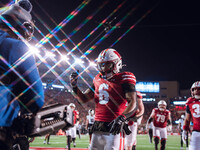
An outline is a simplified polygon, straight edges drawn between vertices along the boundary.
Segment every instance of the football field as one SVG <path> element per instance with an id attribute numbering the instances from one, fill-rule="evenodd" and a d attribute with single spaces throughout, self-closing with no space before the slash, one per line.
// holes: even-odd
<path id="1" fill-rule="evenodd" d="M 34 150 L 34 147 L 46 147 L 46 150 L 53 148 L 65 148 L 66 146 L 66 137 L 64 136 L 51 136 L 50 139 L 50 144 L 43 144 L 44 138 L 45 137 L 37 137 L 30 145 L 31 148 L 29 148 Z M 138 135 L 137 138 L 137 150 L 154 150 L 154 144 L 150 144 L 149 141 L 148 135 Z M 166 150 L 180 150 L 180 136 L 174 135 L 169 135 L 168 138 L 167 143 Z M 88 135 L 82 135 L 80 140 L 77 136 L 76 143 L 76 148 L 80 148 L 87 149 L 89 143 L 89 139 Z M 73 146 L 71 143 L 71 148 L 73 148 Z"/>

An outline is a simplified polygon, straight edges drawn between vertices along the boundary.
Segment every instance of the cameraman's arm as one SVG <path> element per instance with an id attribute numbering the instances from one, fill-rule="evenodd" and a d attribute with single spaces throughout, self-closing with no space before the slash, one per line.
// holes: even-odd
<path id="1" fill-rule="evenodd" d="M 29 112 L 35 113 L 43 106 L 44 102 L 44 93 L 42 84 L 37 67 L 35 60 L 32 54 L 29 50 L 29 49 L 25 44 L 20 41 L 17 46 L 10 59 L 12 60 L 13 66 L 16 66 L 15 70 L 13 71 L 18 78 L 15 85 L 14 86 L 15 93 L 18 97 L 19 101 L 28 113 Z"/>

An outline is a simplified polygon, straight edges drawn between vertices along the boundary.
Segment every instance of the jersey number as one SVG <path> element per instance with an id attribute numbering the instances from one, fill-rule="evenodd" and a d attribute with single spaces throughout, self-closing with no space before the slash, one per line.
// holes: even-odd
<path id="1" fill-rule="evenodd" d="M 104 83 L 100 85 L 99 88 L 99 103 L 102 104 L 107 104 L 109 100 L 109 93 L 105 90 L 108 90 L 109 86 L 110 85 Z"/>
<path id="2" fill-rule="evenodd" d="M 165 121 L 165 115 L 157 114 L 157 122 L 159 122 L 164 123 Z"/>
<path id="3" fill-rule="evenodd" d="M 192 107 L 194 110 L 193 116 L 196 118 L 199 118 L 200 116 L 200 105 L 198 104 L 193 104 Z"/>

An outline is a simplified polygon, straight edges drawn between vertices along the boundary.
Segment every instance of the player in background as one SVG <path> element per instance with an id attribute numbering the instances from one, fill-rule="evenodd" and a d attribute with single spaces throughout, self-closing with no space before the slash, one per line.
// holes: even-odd
<path id="1" fill-rule="evenodd" d="M 43 140 L 43 144 L 47 144 L 45 143 L 50 144 L 49 140 L 50 142 L 50 136 L 52 135 L 48 134 L 45 136 L 44 142 Z"/>
<path id="2" fill-rule="evenodd" d="M 136 139 L 138 126 L 140 125 L 143 117 L 142 117 L 144 113 L 144 106 L 142 101 L 142 97 L 141 93 L 137 91 L 137 96 L 138 108 L 136 112 L 136 114 L 134 114 L 132 118 L 131 117 L 129 123 L 128 121 L 129 128 L 132 133 L 128 135 L 125 135 L 125 142 L 126 150 L 136 150 L 136 141 L 137 143 Z"/>
<path id="3" fill-rule="evenodd" d="M 95 118 L 94 110 L 90 109 L 88 112 L 88 115 L 86 117 L 86 129 L 88 129 L 89 137 L 89 146 L 90 148 L 92 133 L 92 125 L 94 124 Z"/>
<path id="4" fill-rule="evenodd" d="M 164 100 L 160 100 L 158 103 L 158 108 L 154 108 L 149 118 L 147 123 L 150 124 L 153 120 L 153 133 L 155 148 L 155 150 L 159 150 L 158 149 L 159 140 L 161 140 L 161 145 L 160 150 L 164 150 L 165 148 L 167 137 L 167 125 L 169 125 L 168 131 L 169 129 L 170 131 L 172 127 L 171 123 L 172 123 L 171 119 L 171 115 L 170 111 L 166 109 L 167 105 L 167 104 Z"/>
<path id="5" fill-rule="evenodd" d="M 152 122 L 148 124 L 147 122 L 146 129 L 147 131 L 148 129 L 149 142 L 152 143 L 153 133 L 153 122 Z"/>
<path id="6" fill-rule="evenodd" d="M 200 150 L 200 115 L 200 81 L 195 81 L 197 82 L 194 82 L 191 88 L 191 93 L 192 97 L 188 98 L 186 104 L 186 116 L 184 121 L 183 128 L 182 138 L 184 143 L 186 143 L 187 135 L 188 131 L 189 133 L 190 125 L 190 121 L 193 120 L 193 129 L 191 138 L 189 146 L 189 150 Z"/>
<path id="7" fill-rule="evenodd" d="M 119 53 L 115 49 L 109 48 L 102 51 L 99 55 L 97 59 L 97 67 L 100 73 L 96 75 L 93 81 L 93 85 L 89 88 L 83 93 L 77 86 L 78 72 L 73 72 L 70 77 L 71 84 L 73 91 L 79 102 L 84 103 L 93 100 L 95 101 L 95 121 L 92 129 L 94 134 L 92 136 L 90 150 L 97 150 L 95 149 L 102 150 L 106 149 L 109 150 L 118 150 L 123 147 L 122 135 L 119 133 L 124 126 L 125 121 L 137 110 L 136 103 L 136 91 L 135 89 L 136 79 L 133 73 L 128 72 L 124 72 L 120 73 L 120 69 L 122 68 L 122 59 Z M 127 100 L 128 102 L 128 106 L 126 106 Z"/>
<path id="8" fill-rule="evenodd" d="M 180 116 L 182 117 L 178 120 L 179 124 L 178 122 L 178 127 L 181 137 L 181 150 L 183 150 L 183 143 L 182 136 L 183 128 L 184 120 L 185 116 L 183 115 Z M 186 145 L 186 149 L 188 149 L 188 132 L 187 134 Z"/>
<path id="9" fill-rule="evenodd" d="M 73 143 L 73 146 L 76 147 L 76 142 L 75 144 L 76 136 L 76 124 L 79 124 L 79 113 L 76 109 L 75 111 L 75 104 L 71 103 L 70 102 L 69 106 L 72 110 L 73 111 L 74 119 L 74 126 L 70 128 L 67 130 L 66 131 L 67 140 L 67 144 L 66 148 L 68 148 L 68 150 L 70 150 L 70 146 L 72 140 Z"/>

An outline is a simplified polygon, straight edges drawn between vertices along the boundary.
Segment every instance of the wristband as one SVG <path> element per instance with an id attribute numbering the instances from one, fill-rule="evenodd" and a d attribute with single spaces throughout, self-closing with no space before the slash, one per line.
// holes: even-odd
<path id="1" fill-rule="evenodd" d="M 183 130 L 189 131 L 189 126 L 183 125 Z"/>
<path id="2" fill-rule="evenodd" d="M 77 91 L 78 87 L 76 86 L 72 88 L 75 94 L 77 94 Z"/>

